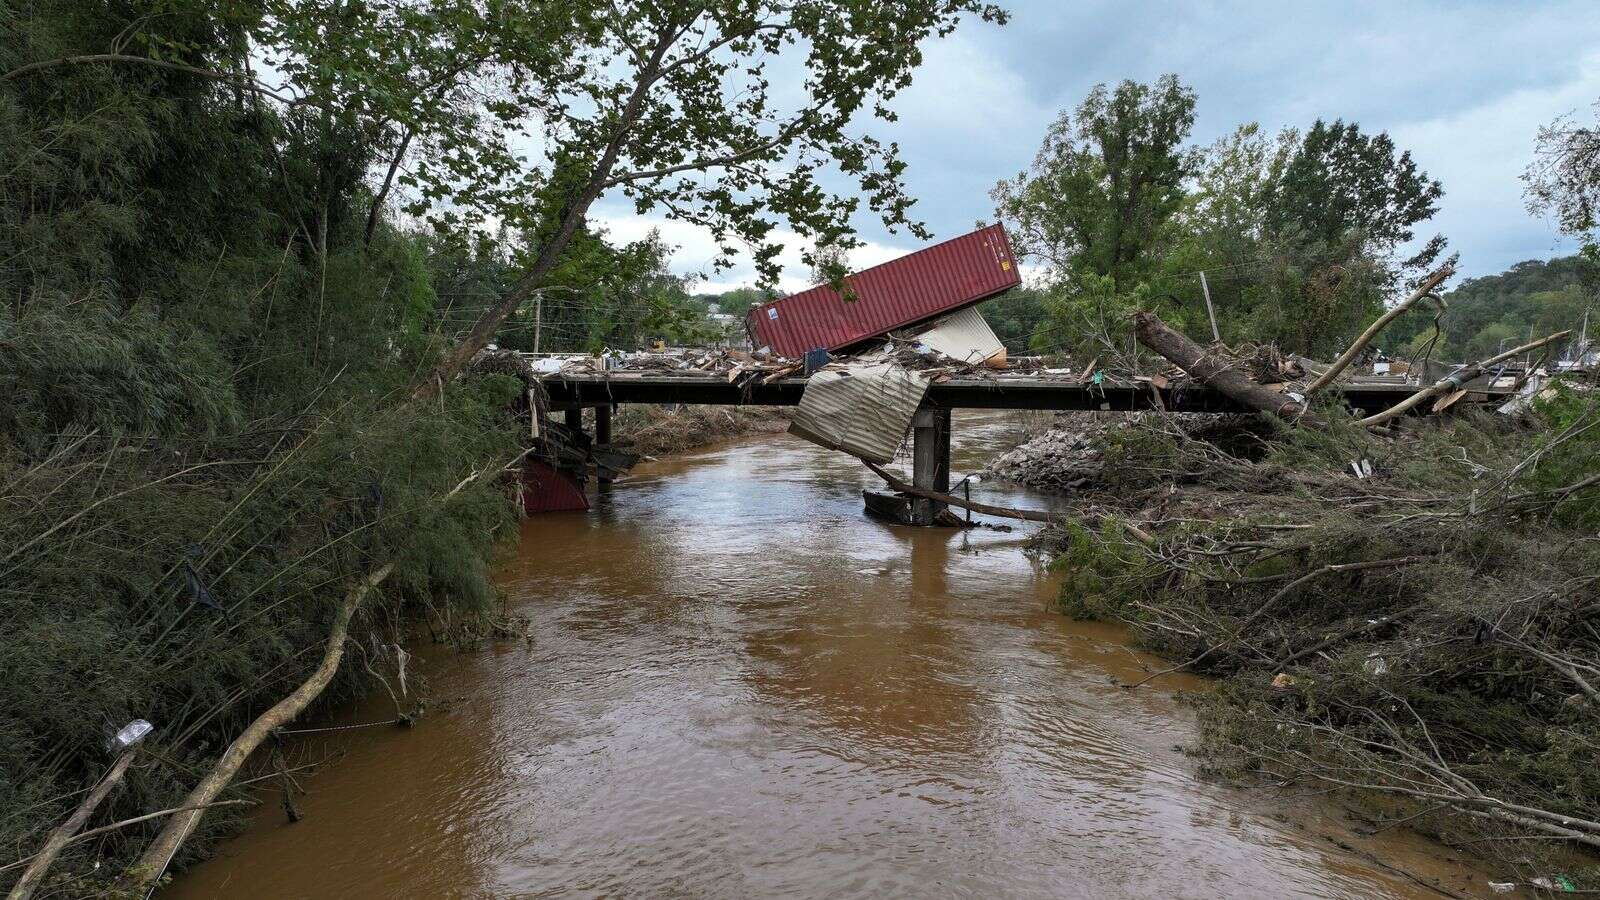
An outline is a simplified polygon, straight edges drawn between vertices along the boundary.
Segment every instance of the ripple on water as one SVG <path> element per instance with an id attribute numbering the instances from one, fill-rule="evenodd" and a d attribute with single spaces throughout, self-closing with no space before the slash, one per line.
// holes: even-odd
<path id="1" fill-rule="evenodd" d="M 352 732 L 339 746 L 345 759 L 311 779 L 306 821 L 284 828 L 268 813 L 221 858 L 188 875 L 169 893 L 177 897 L 686 896 L 1123 896 L 1156 897 L 1423 896 L 1410 885 L 1310 841 L 1227 789 L 1201 781 L 1173 746 L 1191 737 L 1189 717 L 1167 692 L 1114 688 L 1110 677 L 1135 678 L 1141 661 L 1112 628 L 1071 623 L 1050 611 L 1054 582 L 1022 549 L 1024 534 L 897 529 L 861 517 L 859 490 L 872 485 L 859 465 L 788 438 L 761 438 L 653 464 L 598 498 L 593 513 L 542 517 L 524 524 L 522 551 L 501 579 L 512 605 L 530 620 L 532 640 L 479 654 L 422 653 L 418 664 L 433 694 L 457 699 L 407 733 Z M 956 467 L 970 472 L 1011 433 L 1005 417 L 958 417 Z M 1046 500 L 985 482 L 974 495 L 1012 505 L 1047 506 Z"/>

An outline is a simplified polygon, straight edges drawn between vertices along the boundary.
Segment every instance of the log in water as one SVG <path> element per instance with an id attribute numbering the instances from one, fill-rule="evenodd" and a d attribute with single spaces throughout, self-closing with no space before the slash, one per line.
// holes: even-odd
<path id="1" fill-rule="evenodd" d="M 1134 693 L 1114 686 L 1163 663 L 1128 648 L 1119 629 L 1070 621 L 1053 611 L 1054 579 L 1021 549 L 1029 529 L 964 532 L 891 526 L 862 516 L 860 489 L 880 484 L 855 461 L 785 436 L 766 435 L 641 467 L 582 512 L 530 519 L 501 579 L 512 609 L 532 622 L 530 642 L 505 641 L 473 654 L 428 647 L 412 661 L 436 707 L 412 729 L 363 729 L 296 739 L 291 761 L 330 760 L 304 782 L 303 821 L 286 825 L 273 793 L 247 832 L 162 894 L 174 898 L 617 896 L 829 896 L 1438 897 L 1390 866 L 1456 892 L 1483 893 L 1485 880 L 1399 828 L 1368 839 L 1352 835 L 1321 800 L 1244 791 L 1205 781 L 1175 746 L 1193 739 L 1192 719 L 1170 691 L 1205 687 L 1186 675 Z M 956 416 L 954 481 L 1017 439 L 1012 421 L 1001 413 Z M 985 481 L 972 495 L 999 505 L 1044 508 L 1045 498 Z M 318 725 L 392 718 L 394 706 L 382 696 Z"/>

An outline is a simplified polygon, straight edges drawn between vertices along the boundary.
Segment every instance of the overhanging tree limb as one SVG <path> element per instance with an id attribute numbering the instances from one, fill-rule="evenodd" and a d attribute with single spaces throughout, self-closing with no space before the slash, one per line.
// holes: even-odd
<path id="1" fill-rule="evenodd" d="M 1478 377 L 1491 366 L 1564 338 L 1569 335 L 1571 331 L 1561 331 L 1465 367 L 1413 394 L 1403 401 L 1381 412 L 1359 420 L 1359 424 L 1371 427 L 1382 424 L 1405 413 L 1426 400 L 1460 388 L 1464 383 Z"/>
<path id="2" fill-rule="evenodd" d="M 1308 386 L 1305 392 L 1307 396 L 1329 385 L 1388 324 L 1408 310 L 1422 299 L 1430 294 L 1445 280 L 1455 273 L 1453 265 L 1447 264 L 1425 278 L 1408 298 L 1386 312 L 1364 330 L 1362 334 L 1329 367 L 1326 371 Z"/>
<path id="3" fill-rule="evenodd" d="M 339 669 L 352 617 L 364 600 L 393 571 L 393 563 L 387 563 L 370 573 L 348 591 L 335 614 L 323 659 L 315 671 L 293 692 L 256 718 L 229 746 L 213 769 L 193 789 L 182 804 L 189 811 L 174 815 L 129 871 L 127 877 L 135 888 L 146 888 L 160 878 L 178 849 L 197 826 L 205 810 L 232 781 L 251 754 L 274 730 L 291 721 L 322 693 Z"/>
<path id="4" fill-rule="evenodd" d="M 619 157 L 629 131 L 641 113 L 646 95 L 660 73 L 662 60 L 677 35 L 665 29 L 653 47 L 619 116 L 618 122 L 587 183 L 569 207 L 557 233 L 541 249 L 533 265 L 499 301 L 484 312 L 458 344 L 450 350 L 432 372 L 419 381 L 413 390 L 413 399 L 424 396 L 463 370 L 477 352 L 488 344 L 501 324 L 534 294 L 543 278 L 553 269 L 585 218 L 589 208 L 604 190 L 604 185 Z"/>

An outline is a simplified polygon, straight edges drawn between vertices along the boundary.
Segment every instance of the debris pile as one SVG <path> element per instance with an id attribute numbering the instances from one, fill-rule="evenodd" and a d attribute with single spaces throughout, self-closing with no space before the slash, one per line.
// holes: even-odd
<path id="1" fill-rule="evenodd" d="M 1192 751 L 1217 773 L 1345 796 L 1378 829 L 1404 824 L 1499 861 L 1509 882 L 1600 885 L 1600 866 L 1577 851 L 1600 851 L 1600 777 L 1589 763 L 1600 750 L 1600 605 L 1600 560 L 1592 537 L 1600 522 L 1600 405 L 1583 385 L 1556 380 L 1498 415 L 1476 408 L 1395 428 L 1388 419 L 1373 425 L 1331 408 L 1286 422 L 1271 416 L 1180 416 L 1144 412 L 1099 426 L 1064 417 L 1057 427 L 994 464 L 994 474 L 1067 492 L 1075 523 L 1045 533 L 1064 578 L 1062 604 L 1073 615 L 1121 622 L 1175 664 L 1145 680 L 1186 668 L 1222 678 L 1220 689 L 1199 699 L 1203 739 Z"/>
<path id="2" fill-rule="evenodd" d="M 531 369 L 542 376 L 585 375 L 603 374 L 608 377 L 666 376 L 714 379 L 741 385 L 754 381 L 769 382 L 803 372 L 805 362 L 783 358 L 765 350 L 670 348 L 661 350 L 627 351 L 606 350 L 596 355 L 575 354 L 529 357 Z"/>
<path id="3" fill-rule="evenodd" d="M 1141 414 L 1112 414 L 1085 412 L 1059 413 L 1054 423 L 1046 430 L 990 462 L 983 474 L 1040 489 L 1066 493 L 1094 484 L 1101 478 L 1104 466 L 1104 455 L 1098 438 L 1108 429 L 1129 427 L 1130 420 L 1136 421 Z"/>
<path id="4" fill-rule="evenodd" d="M 684 405 L 675 407 L 637 404 L 623 405 L 614 419 L 614 447 L 649 458 L 688 451 L 716 441 L 756 432 L 776 433 L 787 429 L 790 411 L 781 408 Z"/>

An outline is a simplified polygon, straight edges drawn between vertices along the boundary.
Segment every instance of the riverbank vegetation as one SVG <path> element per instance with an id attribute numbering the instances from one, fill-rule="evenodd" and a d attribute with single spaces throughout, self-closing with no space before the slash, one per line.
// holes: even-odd
<path id="1" fill-rule="evenodd" d="M 528 349 L 581 351 L 703 338 L 704 308 L 667 269 L 660 240 L 618 243 L 589 220 L 600 195 L 625 196 L 642 211 L 660 207 L 752 246 L 764 271 L 773 269 L 769 233 L 780 224 L 830 244 L 849 245 L 849 216 L 869 210 L 915 230 L 893 148 L 855 127 L 887 107 L 920 62 L 919 42 L 968 18 L 1003 19 L 998 9 L 965 0 L 868 9 L 845 3 L 724 5 L 714 15 L 682 3 L 461 4 L 182 2 L 160 5 L 0 0 L 0 374 L 0 841 L 25 861 L 111 766 L 107 740 L 135 717 L 155 724 L 121 783 L 33 889 L 74 897 L 106 891 L 143 846 L 148 856 L 123 886 L 143 886 L 201 854 L 235 807 L 170 815 L 185 799 L 210 805 L 237 772 L 222 751 L 255 747 L 263 727 L 297 716 L 329 680 L 335 693 L 396 673 L 404 621 L 419 611 L 449 622 L 477 616 L 494 601 L 487 565 L 512 519 L 498 476 L 526 431 L 507 411 L 517 389 L 511 378 L 464 373 L 490 340 Z M 805 87 L 773 96 L 765 68 L 792 57 Z M 861 191 L 842 199 L 817 183 L 830 168 Z M 0 860 L 0 885 L 15 879 L 24 863 Z"/>
<path id="2" fill-rule="evenodd" d="M 1556 381 L 1520 411 L 1452 410 L 1444 418 L 1360 421 L 1335 401 L 1279 378 L 1290 353 L 1332 358 L 1406 293 L 1419 302 L 1378 338 L 1417 357 L 1463 354 L 1481 360 L 1536 333 L 1556 332 L 1543 360 L 1582 357 L 1579 339 L 1596 277 L 1593 129 L 1557 125 L 1538 136 L 1540 161 L 1528 174 L 1532 208 L 1553 213 L 1586 247 L 1579 255 L 1466 282 L 1441 300 L 1429 291 L 1451 274 L 1443 239 L 1416 240 L 1443 190 L 1387 138 L 1338 121 L 1268 139 L 1250 125 L 1208 148 L 1185 148 L 1195 98 L 1178 80 L 1097 90 L 1051 131 L 1032 170 L 996 188 L 995 200 L 1043 271 L 1036 289 L 1048 316 L 1032 330 L 1034 347 L 1061 346 L 1130 371 L 1160 372 L 1174 355 L 1151 340 L 1162 320 L 1195 338 L 1214 338 L 1204 293 L 1209 286 L 1219 336 L 1192 350 L 1198 379 L 1222 371 L 1264 395 L 1262 416 L 1174 416 L 1155 411 L 1111 420 L 1074 416 L 992 466 L 1000 476 L 1068 493 L 1076 523 L 1048 531 L 1067 613 L 1122 622 L 1173 665 L 1125 688 L 1136 691 L 1180 668 L 1218 676 L 1220 689 L 1198 698 L 1203 734 L 1191 751 L 1214 772 L 1312 795 L 1340 794 L 1362 805 L 1375 828 L 1417 827 L 1502 866 L 1508 883 L 1600 888 L 1600 784 L 1592 764 L 1600 747 L 1600 394 L 1589 374 Z"/>
<path id="3" fill-rule="evenodd" d="M 1594 392 L 1559 389 L 1520 418 L 1478 413 L 1377 434 L 1327 410 L 1323 429 L 1287 428 L 1237 416 L 1194 419 L 1149 413 L 1119 423 L 1079 426 L 1070 463 L 1079 522 L 1126 522 L 1138 529 L 1067 527 L 1051 534 L 1067 613 L 1127 623 L 1141 642 L 1174 660 L 1167 672 L 1186 669 L 1221 677 L 1221 689 L 1197 698 L 1204 734 L 1192 751 L 1215 772 L 1312 794 L 1332 793 L 1357 799 L 1378 828 L 1404 823 L 1500 863 L 1510 879 L 1528 882 L 1556 871 L 1589 885 L 1600 875 L 1592 854 L 1600 845 L 1600 784 L 1590 760 L 1600 751 L 1600 622 L 1600 548 L 1593 536 L 1600 517 Z M 1059 463 L 1039 457 L 1032 467 L 1050 473 Z M 1129 690 L 1161 681 L 1157 670 Z M 1064 444 L 1060 434 L 1040 446 Z"/>

